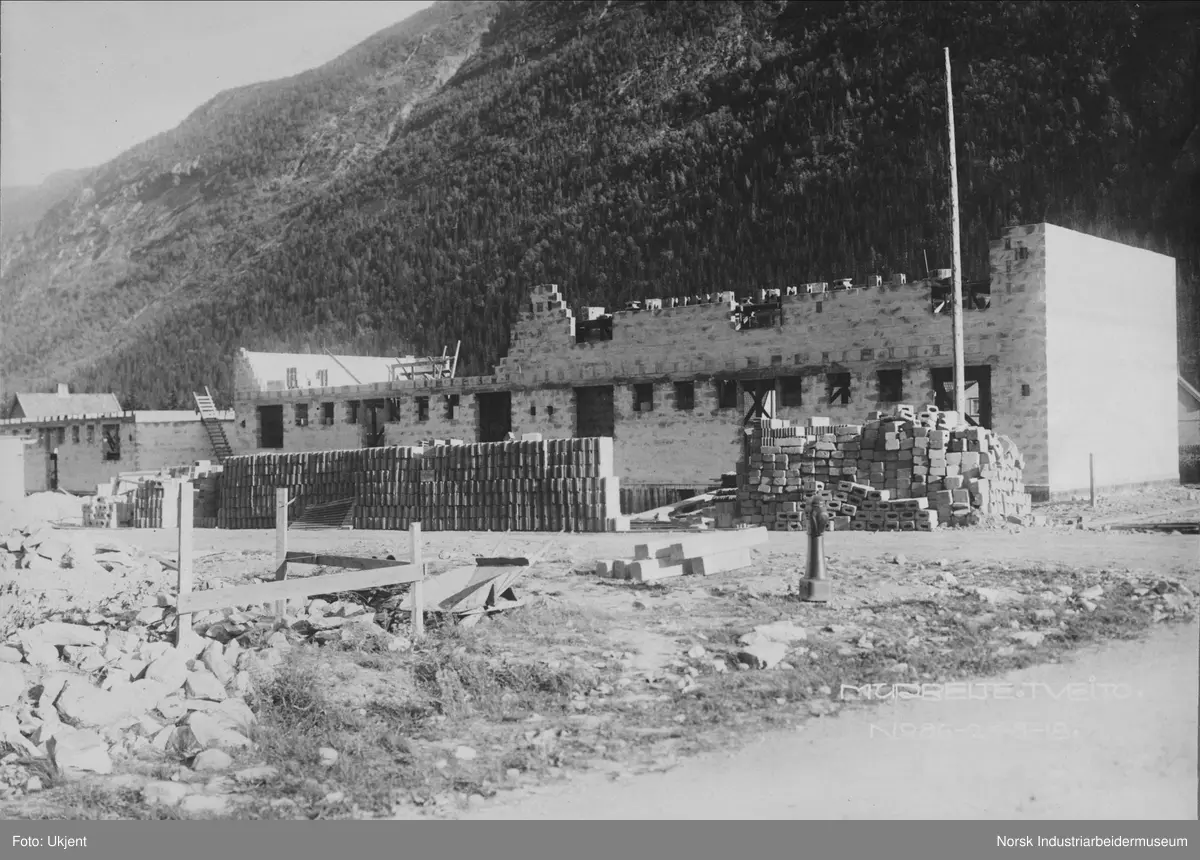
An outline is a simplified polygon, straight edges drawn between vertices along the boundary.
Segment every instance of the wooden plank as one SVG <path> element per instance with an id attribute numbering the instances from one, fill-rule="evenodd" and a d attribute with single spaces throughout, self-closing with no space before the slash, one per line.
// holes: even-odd
<path id="1" fill-rule="evenodd" d="M 508 558 L 506 557 L 482 557 L 476 559 L 476 565 L 482 567 L 498 567 L 521 566 L 528 566 L 530 562 L 527 558 L 521 557 Z"/>
<path id="2" fill-rule="evenodd" d="M 179 495 L 177 579 L 177 593 L 181 603 L 193 593 L 192 558 L 193 496 L 192 492 L 183 492 Z M 188 644 L 187 640 L 192 634 L 192 614 L 181 612 L 177 618 L 176 649 L 182 649 Z"/>
<path id="3" fill-rule="evenodd" d="M 285 581 L 287 577 L 287 554 L 288 492 L 287 488 L 277 488 L 276 493 L 276 560 L 278 567 L 276 575 L 276 581 Z M 283 619 L 286 614 L 287 603 L 285 599 L 276 601 L 275 608 L 276 619 Z"/>
<path id="4" fill-rule="evenodd" d="M 412 635 L 414 641 L 424 638 L 424 589 L 425 565 L 423 561 L 423 550 L 421 540 L 421 523 L 413 521 L 410 525 L 410 536 L 411 564 L 413 570 L 417 575 L 413 582 L 411 593 L 412 608 L 411 613 Z"/>
<path id="5" fill-rule="evenodd" d="M 374 559 L 315 554 L 293 551 L 286 554 L 286 562 L 297 564 L 328 567 L 338 567 L 351 570 L 366 570 L 386 568 L 411 564 L 409 561 L 389 559 Z"/>
<path id="6" fill-rule="evenodd" d="M 422 574 L 411 565 L 398 565 L 394 567 L 290 579 L 252 585 L 190 593 L 180 598 L 178 610 L 181 614 L 291 599 L 303 599 L 314 595 L 363 590 L 382 586 L 416 582 Z"/>

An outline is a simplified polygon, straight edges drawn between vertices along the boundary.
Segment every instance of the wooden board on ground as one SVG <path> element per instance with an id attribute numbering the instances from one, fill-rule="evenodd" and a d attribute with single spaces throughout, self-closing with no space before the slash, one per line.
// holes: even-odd
<path id="1" fill-rule="evenodd" d="M 510 589 L 515 582 L 530 569 L 526 566 L 500 567 L 457 567 L 426 580 L 424 599 L 427 610 L 459 613 L 487 605 Z M 402 599 L 399 609 L 411 612 L 411 594 Z"/>
<path id="2" fill-rule="evenodd" d="M 397 564 L 391 567 L 352 571 L 347 573 L 295 578 L 259 584 L 186 593 L 180 597 L 177 612 L 184 614 L 298 598 L 305 598 L 317 594 L 357 591 L 380 586 L 413 582 L 421 578 L 422 572 L 411 564 Z"/>
<path id="3" fill-rule="evenodd" d="M 502 601 L 516 602 L 517 598 L 512 586 L 526 572 L 523 567 L 510 568 L 499 574 L 473 584 L 447 599 L 442 604 L 449 613 L 460 614 L 489 609 L 497 605 Z"/>
<path id="4" fill-rule="evenodd" d="M 328 555 L 321 555 L 303 552 L 289 551 L 286 555 L 286 561 L 293 563 L 298 563 L 322 567 L 337 567 L 354 570 L 367 570 L 391 567 L 410 564 L 410 561 L 393 559 L 374 559 Z"/>
<path id="5" fill-rule="evenodd" d="M 684 515 L 692 512 L 692 508 L 700 508 L 711 502 L 715 496 L 711 493 L 705 493 L 700 495 L 681 500 L 664 506 L 635 514 L 630 516 L 631 523 L 660 522 L 664 515 L 668 517 L 674 514 Z"/>

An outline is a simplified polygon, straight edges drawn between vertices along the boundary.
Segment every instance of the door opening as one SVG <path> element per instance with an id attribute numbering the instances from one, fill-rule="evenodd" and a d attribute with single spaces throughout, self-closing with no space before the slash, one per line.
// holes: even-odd
<path id="1" fill-rule="evenodd" d="M 593 386 L 575 388 L 576 424 L 575 435 L 580 438 L 613 437 L 615 432 L 614 390 L 612 386 Z"/>
<path id="2" fill-rule="evenodd" d="M 478 421 L 478 438 L 481 443 L 505 441 L 512 428 L 512 410 L 511 393 L 504 391 L 477 395 Z"/>
<path id="3" fill-rule="evenodd" d="M 964 380 L 965 420 L 970 424 L 992 429 L 991 369 L 990 365 L 965 366 Z M 935 394 L 935 406 L 941 410 L 954 410 L 953 381 L 953 367 L 931 368 L 932 383 Z"/>

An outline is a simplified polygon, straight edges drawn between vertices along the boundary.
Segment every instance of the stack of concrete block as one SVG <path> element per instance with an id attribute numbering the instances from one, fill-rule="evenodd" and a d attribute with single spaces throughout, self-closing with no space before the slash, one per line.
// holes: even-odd
<path id="1" fill-rule="evenodd" d="M 723 488 L 714 492 L 713 511 L 716 529 L 731 529 L 737 524 L 737 488 Z"/>
<path id="2" fill-rule="evenodd" d="M 82 503 L 82 514 L 83 526 L 87 528 L 116 528 L 129 522 L 132 515 L 130 505 L 122 499 L 109 496 L 97 496 L 92 501 Z"/>
<path id="3" fill-rule="evenodd" d="M 190 481 L 180 478 L 151 478 L 141 479 L 129 496 L 132 509 L 131 524 L 134 528 L 176 528 L 178 524 L 178 511 L 179 499 L 182 488 L 186 487 L 194 493 L 194 488 Z M 193 514 L 195 517 L 195 504 L 193 500 Z"/>
<path id="4" fill-rule="evenodd" d="M 164 489 L 162 483 L 151 481 L 141 481 L 132 495 L 133 516 L 132 525 L 136 528 L 162 528 L 164 501 Z"/>
<path id="5" fill-rule="evenodd" d="M 891 415 L 872 413 L 865 425 L 831 425 L 827 418 L 810 418 L 804 427 L 775 419 L 758 420 L 751 437 L 746 460 L 739 466 L 738 521 L 780 530 L 805 530 L 804 512 L 815 497 L 821 497 L 830 513 L 832 530 L 931 530 L 939 524 L 970 525 L 987 516 L 1018 518 L 1030 515 L 1031 501 L 1022 483 L 1023 460 L 1012 441 L 985 428 L 966 426 L 958 413 L 901 406 Z"/>
<path id="6" fill-rule="evenodd" d="M 532 442 L 512 442 L 408 448 L 395 447 L 325 452 L 232 457 L 225 462 L 219 525 L 224 528 L 272 528 L 275 523 L 275 489 L 286 488 L 294 502 L 289 512 L 292 519 L 300 517 L 308 506 L 354 500 L 353 527 L 368 529 L 407 529 L 411 522 L 420 522 L 425 530 L 609 531 L 619 525 L 619 481 L 614 475 L 612 438 L 586 438 Z"/>
<path id="7" fill-rule="evenodd" d="M 706 575 L 742 569 L 752 564 L 751 548 L 767 543 L 767 529 L 759 527 L 715 534 L 667 538 L 635 546 L 633 558 L 597 562 L 596 573 L 599 577 L 638 582 L 651 582 L 686 575 Z"/>

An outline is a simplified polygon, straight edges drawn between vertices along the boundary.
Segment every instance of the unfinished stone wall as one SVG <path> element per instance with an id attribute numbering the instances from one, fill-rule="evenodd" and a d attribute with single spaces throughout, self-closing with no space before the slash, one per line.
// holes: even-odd
<path id="1" fill-rule="evenodd" d="M 804 530 L 804 512 L 815 496 L 824 500 L 835 530 L 931 530 L 938 525 L 971 525 L 989 517 L 1022 521 L 1031 512 L 1031 500 L 1023 487 L 1021 454 L 1011 440 L 983 428 L 966 426 L 957 414 L 928 407 L 919 414 L 901 406 L 893 416 L 875 414 L 863 425 L 833 425 L 828 418 L 812 418 L 802 427 L 777 419 L 755 421 L 746 446 L 746 455 L 738 467 L 739 489 L 734 498 L 717 501 L 718 526 L 731 526 L 733 521 L 783 530 Z"/>
<path id="2" fill-rule="evenodd" d="M 497 377 L 523 385 L 553 385 L 567 379 L 578 385 L 613 385 L 620 473 L 625 480 L 704 483 L 736 462 L 738 433 L 753 401 L 740 384 L 734 403 L 723 408 L 700 409 L 700 401 L 718 402 L 717 385 L 729 378 L 751 386 L 754 379 L 790 381 L 787 399 L 776 382 L 775 415 L 792 421 L 823 414 L 836 419 L 895 406 L 880 388 L 879 371 L 899 372 L 902 399 L 935 400 L 931 369 L 952 367 L 950 316 L 933 313 L 930 282 L 893 282 L 835 290 L 823 285 L 813 291 L 780 297 L 781 319 L 779 326 L 738 330 L 731 324 L 732 294 L 711 295 L 703 303 L 671 306 L 680 299 L 646 299 L 644 309 L 612 312 L 612 340 L 576 343 L 576 321 L 556 285 L 543 285 L 532 292 L 530 308 L 515 325 L 510 353 L 497 368 Z M 1012 437 L 1027 454 L 1031 470 L 1045 470 L 1046 404 L 1043 224 L 1011 229 L 991 246 L 990 307 L 964 312 L 966 365 L 990 365 L 993 428 Z M 668 396 L 674 381 L 695 380 L 697 409 L 677 416 Z M 649 414 L 631 409 L 633 383 L 652 382 L 656 408 Z M 849 373 L 849 398 L 828 402 L 829 374 Z"/>
<path id="3" fill-rule="evenodd" d="M 580 439 L 421 447 L 395 447 L 309 453 L 265 454 L 229 458 L 224 465 L 218 526 L 225 528 L 269 528 L 275 526 L 275 489 L 286 488 L 295 502 L 288 513 L 295 519 L 322 505 L 352 500 L 354 527 L 369 529 L 407 529 L 411 522 L 420 522 L 424 530 L 531 530 L 606 531 L 619 512 L 619 481 L 613 475 L 613 449 L 611 439 Z"/>
<path id="4" fill-rule="evenodd" d="M 237 410 L 240 425 L 234 447 L 238 453 L 260 450 L 255 406 L 284 404 L 284 451 L 312 451 L 363 446 L 362 428 L 345 424 L 347 401 L 397 396 L 403 403 L 399 420 L 388 424 L 386 443 L 408 445 L 429 437 L 480 440 L 478 395 L 502 390 L 512 392 L 511 423 L 514 434 L 540 433 L 548 438 L 599 435 L 593 428 L 606 417 L 577 395 L 577 388 L 611 388 L 612 431 L 619 475 L 627 484 L 706 485 L 738 462 L 743 421 L 754 402 L 747 390 L 763 384 L 774 388 L 774 416 L 795 422 L 826 415 L 838 424 L 903 401 L 935 402 L 933 372 L 952 368 L 950 315 L 934 313 L 931 282 L 904 283 L 896 279 L 843 289 L 821 284 L 781 298 L 778 325 L 737 330 L 730 320 L 733 293 L 714 294 L 701 303 L 674 298 L 646 299 L 645 309 L 613 312 L 612 339 L 578 343 L 576 318 L 557 285 L 538 285 L 513 329 L 511 350 L 490 376 L 283 391 L 254 390 L 254 380 L 240 379 Z M 992 428 L 1014 440 L 1025 457 L 1030 490 L 1048 490 L 1048 393 L 1046 361 L 1045 224 L 1012 228 L 990 246 L 990 307 L 964 311 L 966 365 L 989 367 Z M 309 402 L 310 426 L 297 429 L 290 419 L 291 404 Z M 846 400 L 828 398 L 832 374 L 849 374 Z M 326 428 L 315 423 L 320 402 L 335 402 L 335 424 Z M 635 385 L 651 385 L 653 407 L 634 409 Z M 680 408 L 675 383 L 694 384 L 693 408 Z M 445 394 L 461 396 L 455 420 L 441 418 Z M 419 422 L 412 398 L 430 397 L 429 418 Z M 886 370 L 899 374 L 899 390 L 886 390 L 878 375 Z"/>

